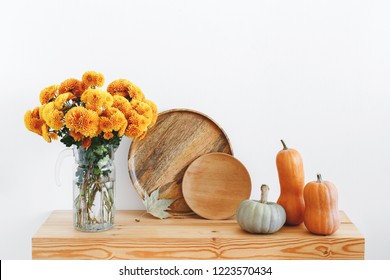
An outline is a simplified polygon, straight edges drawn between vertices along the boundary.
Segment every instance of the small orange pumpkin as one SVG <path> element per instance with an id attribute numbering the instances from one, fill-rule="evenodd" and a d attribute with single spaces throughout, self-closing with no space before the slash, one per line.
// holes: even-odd
<path id="1" fill-rule="evenodd" d="M 340 225 L 340 220 L 338 208 L 338 195 L 337 190 L 334 184 L 328 181 L 323 181 L 321 175 L 322 174 L 317 174 L 317 181 L 314 181 L 307 183 L 304 189 L 304 198 L 306 206 L 304 216 L 304 223 L 307 229 L 314 234 L 329 235 L 337 231 Z"/>
<path id="2" fill-rule="evenodd" d="M 276 157 L 276 162 L 281 192 L 277 202 L 280 205 L 286 210 L 286 225 L 297 225 L 303 222 L 305 206 L 303 195 L 304 185 L 305 187 L 304 176 L 304 170 L 302 158 L 297 150 L 288 148 L 287 147 L 282 139 L 283 149 L 279 151 Z"/>

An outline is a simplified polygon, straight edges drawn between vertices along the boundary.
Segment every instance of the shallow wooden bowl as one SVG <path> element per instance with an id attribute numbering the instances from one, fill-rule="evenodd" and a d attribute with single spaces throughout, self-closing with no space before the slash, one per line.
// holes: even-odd
<path id="1" fill-rule="evenodd" d="M 226 219 L 231 217 L 235 214 L 238 207 L 241 202 L 249 198 L 251 193 L 251 181 L 249 173 L 243 164 L 237 159 L 230 155 L 222 153 L 211 153 L 202 156 L 195 160 L 186 170 L 183 180 L 183 193 L 185 200 L 189 206 L 195 213 L 204 218 L 211 219 Z"/>
<path id="2" fill-rule="evenodd" d="M 148 132 L 145 138 L 141 140 L 137 139 L 132 142 L 129 150 L 128 161 L 129 174 L 134 187 L 139 195 L 143 197 L 145 191 L 149 193 L 160 187 L 160 198 L 174 198 L 176 199 L 170 207 L 172 214 L 181 214 L 192 213 L 191 209 L 184 200 L 182 190 L 182 180 L 185 172 L 190 163 L 202 155 L 214 152 L 219 152 L 232 154 L 232 150 L 229 139 L 223 130 L 214 121 L 204 114 L 194 111 L 186 109 L 175 109 L 160 113 L 157 122 Z"/>

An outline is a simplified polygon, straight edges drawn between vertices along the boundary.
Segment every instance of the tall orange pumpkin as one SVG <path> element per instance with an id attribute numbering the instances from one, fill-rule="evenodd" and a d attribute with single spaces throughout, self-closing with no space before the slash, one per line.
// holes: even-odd
<path id="1" fill-rule="evenodd" d="M 277 202 L 279 204 L 286 210 L 286 225 L 297 225 L 303 222 L 305 206 L 303 195 L 303 190 L 305 185 L 304 178 L 304 171 L 302 158 L 297 150 L 288 148 L 282 139 L 283 149 L 279 151 L 276 157 L 276 162 L 281 192 Z"/>
<path id="2" fill-rule="evenodd" d="M 322 174 L 317 174 L 317 181 L 313 181 L 306 184 L 304 191 L 304 198 L 306 206 L 304 217 L 304 223 L 307 229 L 314 234 L 329 235 L 337 231 L 340 225 L 340 220 L 338 208 L 338 195 L 337 190 L 334 184 L 328 181 L 323 181 L 321 175 Z"/>

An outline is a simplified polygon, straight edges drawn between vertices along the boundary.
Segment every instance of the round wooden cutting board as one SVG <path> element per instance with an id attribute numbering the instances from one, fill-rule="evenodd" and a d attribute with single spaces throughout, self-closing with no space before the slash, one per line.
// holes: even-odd
<path id="1" fill-rule="evenodd" d="M 195 213 L 204 218 L 211 219 L 226 219 L 232 217 L 235 213 L 240 203 L 244 200 L 249 199 L 251 192 L 251 181 L 249 173 L 243 164 L 231 155 L 220 153 L 211 153 L 202 156 L 195 160 L 186 170 L 183 180 L 183 193 L 185 200 L 189 206 Z"/>
<path id="2" fill-rule="evenodd" d="M 184 173 L 189 165 L 191 163 L 200 156 L 212 152 L 219 152 L 232 154 L 231 146 L 228 138 L 224 131 L 212 120 L 205 115 L 198 112 L 186 109 L 176 109 L 163 112 L 159 114 L 156 124 L 149 130 L 145 138 L 141 140 L 137 139 L 132 142 L 129 150 L 128 161 L 129 174 L 134 187 L 139 195 L 143 198 L 145 190 L 149 194 L 160 187 L 160 198 L 174 198 L 176 199 L 170 207 L 172 214 L 186 214 L 192 212 L 183 198 L 182 187 L 182 181 Z"/>

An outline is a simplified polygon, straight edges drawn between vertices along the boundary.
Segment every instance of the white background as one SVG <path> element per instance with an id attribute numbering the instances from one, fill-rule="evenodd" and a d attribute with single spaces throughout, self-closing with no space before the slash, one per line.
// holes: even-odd
<path id="1" fill-rule="evenodd" d="M 324 178 L 335 183 L 339 191 L 339 208 L 345 211 L 366 238 L 366 259 L 390 259 L 390 212 L 389 207 L 390 185 L 389 175 L 390 163 L 390 3 L 386 1 L 331 0 L 323 1 L 182 1 L 18 1 L 0 1 L 1 156 L 0 165 L 0 259 L 31 259 L 31 238 L 53 209 L 71 209 L 72 158 L 65 160 L 61 176 L 65 187 L 55 187 L 54 167 L 58 154 L 65 147 L 59 142 L 48 144 L 38 136 L 26 130 L 22 121 L 25 111 L 39 105 L 39 90 L 70 77 L 80 78 L 87 69 L 105 73 L 106 83 L 118 78 L 127 78 L 140 86 L 148 98 L 154 101 L 161 111 L 174 108 L 191 108 L 207 114 L 219 123 L 230 137 L 236 157 L 246 166 L 252 177 L 254 199 L 259 196 L 258 187 L 264 182 L 271 186 L 270 200 L 276 200 L 280 192 L 275 162 L 276 153 L 281 149 L 280 138 L 284 139 L 289 146 L 300 151 L 305 163 L 306 181 L 314 180 L 317 172 L 321 172 Z M 124 138 L 114 160 L 117 167 L 117 209 L 142 209 L 143 205 L 131 184 L 127 171 L 127 159 L 130 140 Z"/>

